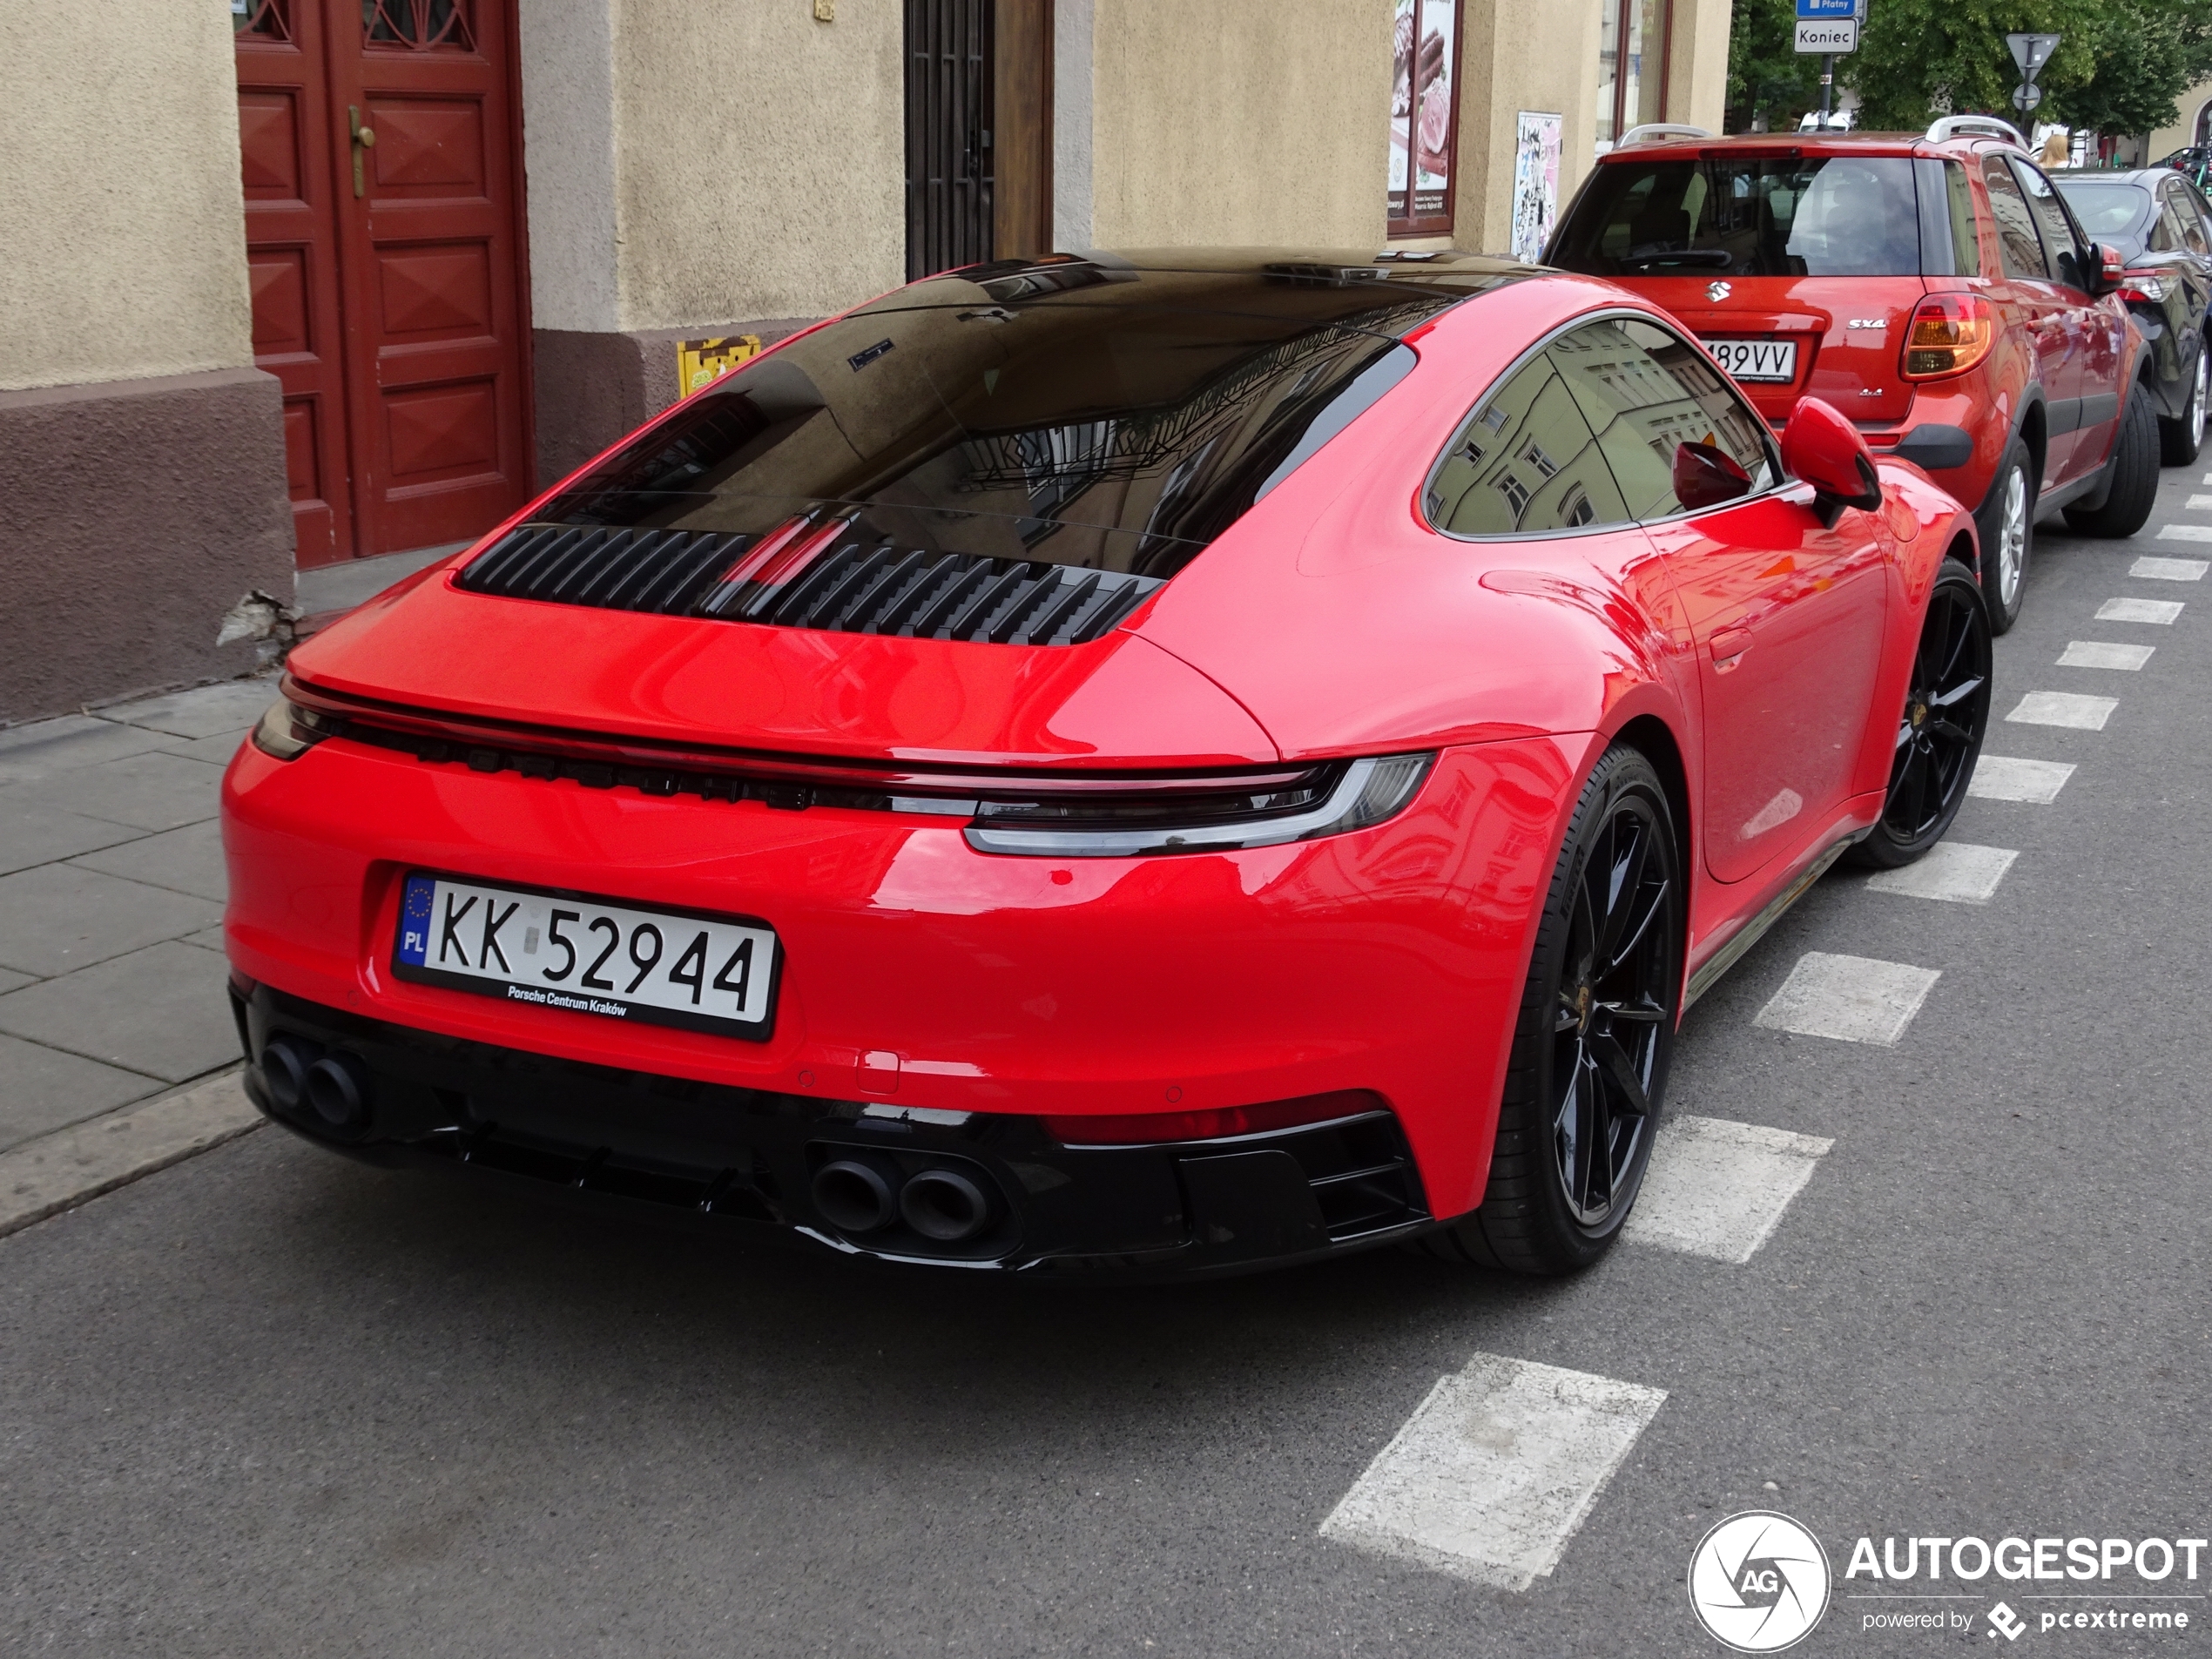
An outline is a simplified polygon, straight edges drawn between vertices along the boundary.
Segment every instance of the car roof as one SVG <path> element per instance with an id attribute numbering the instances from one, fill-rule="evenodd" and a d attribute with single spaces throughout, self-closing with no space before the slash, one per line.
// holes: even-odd
<path id="1" fill-rule="evenodd" d="M 2114 183 L 2129 185 L 2146 189 L 2153 188 L 2161 178 L 2184 178 L 2174 169 L 2159 166 L 2124 170 L 2080 168 L 2047 169 L 2047 175 L 2055 182 Z"/>
<path id="2" fill-rule="evenodd" d="M 1602 165 L 1648 158 L 1672 149 L 1708 154 L 1748 150 L 1763 154 L 1887 157 L 1904 156 L 1959 156 L 1993 148 L 2026 153 L 2010 141 L 1986 133 L 1962 134 L 1936 142 L 1920 132 L 1871 131 L 1845 132 L 1791 130 L 1765 133 L 1745 133 L 1694 138 L 1686 135 L 1662 137 L 1614 149 L 1599 158 Z"/>

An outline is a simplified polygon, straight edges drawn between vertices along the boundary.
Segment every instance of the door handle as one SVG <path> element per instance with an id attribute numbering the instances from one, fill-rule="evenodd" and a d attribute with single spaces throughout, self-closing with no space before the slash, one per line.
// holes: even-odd
<path id="1" fill-rule="evenodd" d="M 361 122 L 358 106 L 348 105 L 348 115 L 352 154 L 354 194 L 358 199 L 365 196 L 365 178 L 364 158 L 367 150 L 373 147 L 375 142 L 374 131 Z"/>
<path id="2" fill-rule="evenodd" d="M 1731 671 L 1737 664 L 1753 640 L 1750 628 L 1737 627 L 1723 630 L 1712 637 L 1709 649 L 1718 672 Z"/>

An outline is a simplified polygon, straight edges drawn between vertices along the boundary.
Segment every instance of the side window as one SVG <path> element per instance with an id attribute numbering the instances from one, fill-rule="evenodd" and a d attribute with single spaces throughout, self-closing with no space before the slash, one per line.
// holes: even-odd
<path id="1" fill-rule="evenodd" d="M 2180 238 L 2177 246 L 2201 257 L 2212 253 L 2212 240 L 2209 242 L 2203 221 L 2186 187 L 2179 185 L 2169 185 L 2165 192 L 2166 210 L 2161 218 L 2170 216 Z"/>
<path id="2" fill-rule="evenodd" d="M 2067 215 L 2051 183 L 2037 168 L 2016 158 L 2012 164 L 2042 229 L 2051 274 L 2057 281 L 2086 293 L 2090 291 L 2086 257 L 2078 246 Z"/>
<path id="3" fill-rule="evenodd" d="M 2048 277 L 2032 212 L 2000 154 L 1985 156 L 1983 168 L 2005 272 L 2007 277 L 2040 280 Z"/>
<path id="4" fill-rule="evenodd" d="M 2148 226 L 2147 246 L 2149 251 L 2162 253 L 2181 252 L 2184 246 L 2182 229 L 2170 196 L 2162 192 Z"/>
<path id="5" fill-rule="evenodd" d="M 1627 522 L 1631 517 L 1573 396 L 1547 353 L 1534 357 L 1480 403 L 1456 435 L 1432 474 L 1424 496 L 1428 517 L 1438 529 L 1459 536 L 1500 536 L 1591 528 Z"/>
<path id="6" fill-rule="evenodd" d="M 2178 187 L 2177 192 L 2186 210 L 2184 216 L 2184 226 L 2194 226 L 2194 233 L 2188 238 L 2192 250 L 2202 254 L 2212 255 L 2212 213 L 2195 191 L 2185 187 Z"/>
<path id="7" fill-rule="evenodd" d="M 1979 276 L 1981 273 L 1979 246 L 1968 179 L 1963 165 L 1948 159 L 1943 164 L 1954 260 L 1953 275 Z"/>
<path id="8" fill-rule="evenodd" d="M 1583 325 L 1561 337 L 1548 350 L 1596 437 L 1629 512 L 1637 518 L 1663 517 L 1683 509 L 1674 488 L 1676 450 L 1682 444 L 1712 444 L 1737 465 L 1749 481 L 1746 494 L 1767 489 L 1774 482 L 1763 423 L 1734 388 L 1699 353 L 1670 333 L 1640 319 L 1619 318 Z"/>

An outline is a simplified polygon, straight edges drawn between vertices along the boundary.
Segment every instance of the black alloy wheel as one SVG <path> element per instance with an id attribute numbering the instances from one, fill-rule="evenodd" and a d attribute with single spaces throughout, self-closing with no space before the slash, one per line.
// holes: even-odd
<path id="1" fill-rule="evenodd" d="M 1591 1264 L 1610 1247 L 1631 1209 L 1646 1170 L 1662 1098 L 1683 988 L 1685 898 L 1673 816 L 1658 774 L 1640 752 L 1618 745 L 1602 759 L 1578 801 L 1545 907 L 1516 1027 L 1487 1189 L 1480 1209 L 1426 1238 L 1431 1254 L 1534 1274 L 1559 1274 Z"/>
<path id="2" fill-rule="evenodd" d="M 1854 862 L 1881 868 L 1896 867 L 1919 859 L 1946 833 L 1966 795 L 1986 730 L 1991 698 L 1992 648 L 1987 615 L 1978 584 L 1963 564 L 1946 559 L 1930 597 L 1893 746 L 1892 765 L 1881 819 L 1854 850 Z"/>
<path id="3" fill-rule="evenodd" d="M 1635 1194 L 1653 1127 L 1649 1096 L 1676 988 L 1668 985 L 1667 914 L 1677 897 L 1676 882 L 1651 848 L 1662 832 L 1648 803 L 1631 796 L 1616 802 L 1575 888 L 1566 974 L 1554 1000 L 1552 1133 L 1555 1166 L 1569 1213 L 1582 1227 L 1599 1228 Z"/>
<path id="4" fill-rule="evenodd" d="M 2161 459 L 2165 466 L 2189 465 L 2197 459 L 2207 425 L 2208 373 L 2212 370 L 2212 346 L 2201 339 L 2198 343 L 2188 401 L 2179 417 L 2160 419 Z"/>

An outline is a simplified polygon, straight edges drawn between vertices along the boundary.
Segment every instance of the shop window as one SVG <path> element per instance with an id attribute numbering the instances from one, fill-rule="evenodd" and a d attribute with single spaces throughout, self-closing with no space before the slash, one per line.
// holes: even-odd
<path id="1" fill-rule="evenodd" d="M 1453 226 L 1452 184 L 1457 128 L 1457 70 L 1461 0 L 1396 0 L 1387 233 L 1392 236 L 1449 234 Z"/>
<path id="2" fill-rule="evenodd" d="M 1597 96 L 1596 145 L 1599 154 L 1609 150 L 1622 134 L 1635 126 L 1664 119 L 1672 0 L 1602 0 Z"/>

